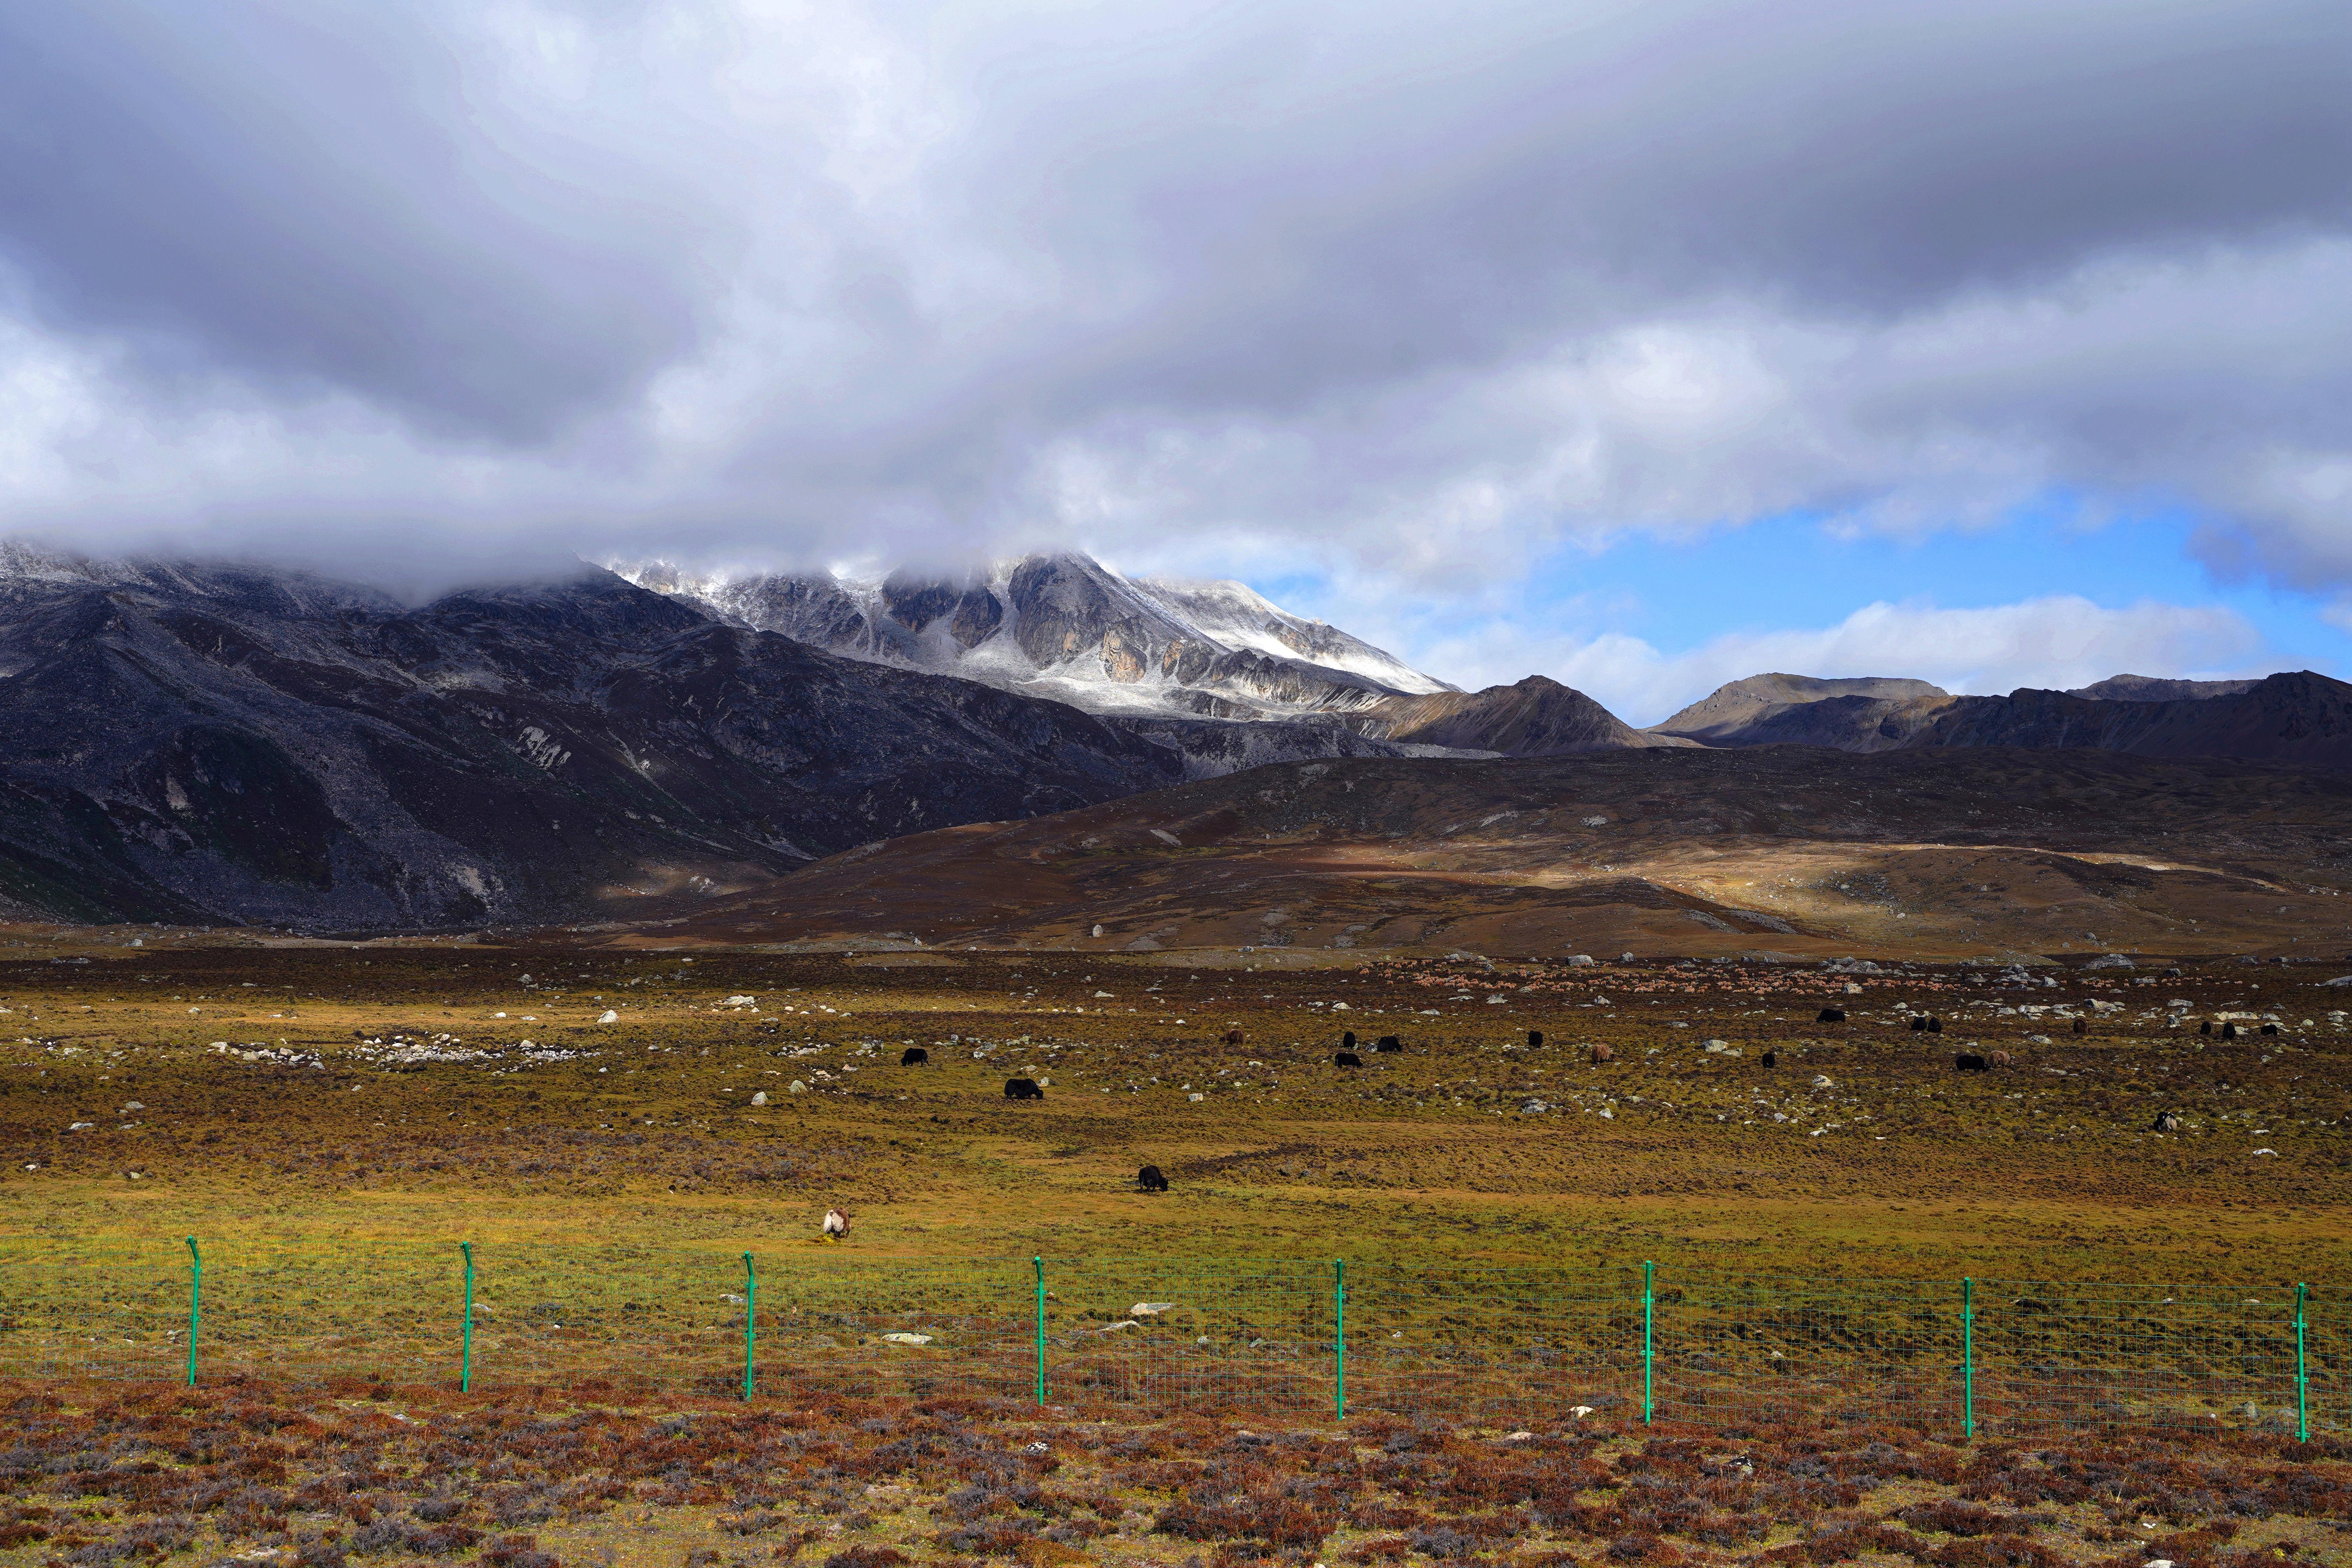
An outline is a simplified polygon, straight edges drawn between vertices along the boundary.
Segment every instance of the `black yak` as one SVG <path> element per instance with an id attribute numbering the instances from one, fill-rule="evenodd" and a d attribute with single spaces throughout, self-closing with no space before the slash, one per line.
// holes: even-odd
<path id="1" fill-rule="evenodd" d="M 1003 1092 L 1006 1098 L 1012 1100 L 1041 1100 L 1045 1098 L 1044 1090 L 1035 1080 L 1026 1078 L 1016 1078 L 1006 1080 Z"/>
<path id="2" fill-rule="evenodd" d="M 914 1046 L 904 1050 L 898 1063 L 903 1067 L 928 1063 L 929 1058 L 927 1048 Z"/>
<path id="3" fill-rule="evenodd" d="M 1344 1068 L 1360 1068 L 1363 1065 L 1360 1057 L 1358 1053 L 1350 1051 L 1336 1052 L 1333 1058 L 1334 1066 Z"/>
<path id="4" fill-rule="evenodd" d="M 1139 1171 L 1137 1178 L 1139 1187 L 1145 1192 L 1162 1193 L 1168 1192 L 1170 1184 L 1168 1179 L 1156 1165 L 1147 1164 Z"/>

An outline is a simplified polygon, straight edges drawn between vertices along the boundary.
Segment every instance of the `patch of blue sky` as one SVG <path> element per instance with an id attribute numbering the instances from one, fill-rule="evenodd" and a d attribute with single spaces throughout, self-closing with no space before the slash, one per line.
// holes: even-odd
<path id="1" fill-rule="evenodd" d="M 2084 524 L 2053 505 L 2020 511 L 1997 525 L 1904 537 L 1833 530 L 1814 514 L 1788 514 L 1681 540 L 1648 535 L 1623 536 L 1598 552 L 1557 551 L 1528 574 L 1527 611 L 1587 617 L 1589 630 L 1637 636 L 1670 657 L 1729 632 L 1830 626 L 1874 602 L 1973 609 L 2070 594 L 2114 609 L 2146 601 L 2226 609 L 2242 616 L 2263 635 L 2269 668 L 2312 668 L 2332 672 L 2352 654 L 2352 638 L 2322 618 L 2323 600 L 2252 582 L 2220 583 L 2189 551 L 2195 521 L 2179 513 L 2158 513 Z"/>

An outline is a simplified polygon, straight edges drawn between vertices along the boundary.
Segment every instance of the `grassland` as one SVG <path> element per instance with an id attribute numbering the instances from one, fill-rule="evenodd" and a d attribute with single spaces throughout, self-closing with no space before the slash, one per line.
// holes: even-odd
<path id="1" fill-rule="evenodd" d="M 2338 1293 L 2352 1263 L 2352 1039 L 2319 967 L 2192 963 L 2179 973 L 1918 966 L 1854 973 L 1767 963 L 1552 964 L 1290 952 L 788 954 L 578 940 L 265 945 L 189 935 L 37 931 L 0 970 L 8 1245 L 61 1249 L 336 1244 L 360 1260 L 416 1247 L 779 1259 L 913 1268 L 953 1258 L 1260 1258 L 1365 1267 L 1627 1269 L 1645 1258 L 1678 1276 L 2115 1279 L 2191 1289 L 2305 1280 Z M 2140 1560 L 2149 1540 L 2183 1563 L 2344 1562 L 2339 1438 L 2298 1448 L 2272 1430 L 2143 1447 L 2134 1438 L 1968 1443 L 1854 1419 L 1643 1431 L 1622 1407 L 1528 1418 L 1530 1436 L 1372 1407 L 1348 1423 L 1238 1406 L 1171 1422 L 995 1400 L 816 1392 L 736 1411 L 686 1389 L 627 1398 L 455 1396 L 436 1370 L 333 1368 L 305 1388 L 23 1387 L 0 1563 L 105 1563 L 237 1549 L 284 1563 L 458 1557 L 488 1563 L 824 1561 L 845 1568 L 918 1563 L 1468 1560 L 1514 1563 L 1899 1561 L 1948 1568 Z M 1344 1030 L 1404 1046 L 1349 1069 L 1329 1060 Z M 1952 1055 L 2007 1050 L 2007 1069 L 1955 1074 Z M 845 1245 L 814 1236 L 827 1206 L 855 1216 Z M 382 1295 L 392 1276 L 362 1267 L 341 1288 Z M 1011 1076 L 1046 1083 L 1042 1103 L 1006 1100 Z M 1144 1163 L 1171 1175 L 1167 1195 L 1136 1189 Z M 2200 1035 L 2225 1015 L 2247 1034 Z"/>

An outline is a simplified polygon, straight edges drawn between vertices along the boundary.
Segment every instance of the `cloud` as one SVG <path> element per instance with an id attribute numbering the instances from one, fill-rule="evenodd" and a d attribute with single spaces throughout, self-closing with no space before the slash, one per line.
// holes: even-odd
<path id="1" fill-rule="evenodd" d="M 1560 545 L 1706 531 L 1799 510 L 1895 534 L 1973 525 L 2053 489 L 2119 507 L 2155 499 L 2206 519 L 2197 549 L 2213 570 L 2315 589 L 2352 586 L 2352 12 L 2319 0 L 2116 6 L 2106 0 L 2005 0 L 1895 16 L 1855 0 L 1385 5 L 794 5 L 781 0 L 337 0 L 312 5 L 96 0 L 0 12 L 0 463 L 8 525 L 90 546 L 132 538 L 384 563 L 438 551 L 481 563 L 558 550 L 809 563 L 856 552 L 934 557 L 1057 542 L 1148 563 L 1225 546 L 1473 605 Z"/>
<path id="2" fill-rule="evenodd" d="M 1685 652 L 1665 655 L 1640 638 L 1616 634 L 1532 639 L 1512 632 L 1507 622 L 1489 622 L 1471 637 L 1434 644 L 1422 656 L 1439 674 L 1476 684 L 1507 681 L 1531 668 L 1588 693 L 1633 724 L 1653 723 L 1727 682 L 1767 671 L 1828 677 L 1897 676 L 1926 679 L 1955 693 L 2003 693 L 2022 687 L 2068 690 L 2119 673 L 2193 672 L 2207 679 L 2261 674 L 2262 636 L 2243 617 L 2229 610 L 2144 602 L 2111 609 L 2074 595 L 2053 595 L 2004 605 L 1964 608 L 1880 602 L 1862 607 L 1833 626 L 1726 634 Z"/>

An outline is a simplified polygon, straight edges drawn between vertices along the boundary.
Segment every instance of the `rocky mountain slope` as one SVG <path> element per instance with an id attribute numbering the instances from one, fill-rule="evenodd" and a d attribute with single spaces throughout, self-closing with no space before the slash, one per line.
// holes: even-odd
<path id="1" fill-rule="evenodd" d="M 2258 682 L 2252 679 L 2202 681 L 2121 674 L 2086 687 L 2070 689 L 2067 695 L 2099 700 L 2179 700 L 2232 695 L 2249 689 Z"/>
<path id="2" fill-rule="evenodd" d="M 1194 773 L 1180 746 L 1059 705 L 933 675 L 877 667 L 732 625 L 593 569 L 570 581 L 461 593 L 413 610 L 350 585 L 257 569 L 43 560 L 20 552 L 0 564 L 0 909 L 74 918 L 277 922 L 346 929 L 577 917 L 686 889 L 764 884 L 816 855 L 951 823 L 1034 816 L 1174 783 Z"/>
<path id="3" fill-rule="evenodd" d="M 1549 756 L 1595 751 L 1694 744 L 1688 739 L 1635 731 L 1587 695 L 1540 676 L 1531 676 L 1509 687 L 1491 687 L 1475 693 L 1458 692 L 1386 698 L 1349 716 L 1349 723 L 1360 733 L 1398 742 L 1512 756 Z"/>
<path id="4" fill-rule="evenodd" d="M 2022 689 L 2002 696 L 1953 696 L 1928 687 L 1917 694 L 1854 692 L 1793 700 L 1758 700 L 1759 696 L 1804 688 L 1735 683 L 1653 728 L 1651 734 L 1685 736 L 1718 748 L 1793 743 L 1855 752 L 1948 747 L 2091 748 L 2153 757 L 2231 757 L 2334 768 L 2352 766 L 2352 686 L 2306 671 L 2284 672 L 2252 682 L 2159 682 L 2123 676 L 2075 693 Z M 2113 693 L 2180 687 L 2206 689 L 2188 696 L 2135 699 Z M 1756 680 L 1779 684 L 1801 679 L 1771 675 Z M 1897 688 L 1926 683 L 1874 681 L 1870 686 Z"/>
<path id="5" fill-rule="evenodd" d="M 1948 694 L 1927 681 L 1893 678 L 1824 679 L 1770 672 L 1731 682 L 1648 729 L 1651 734 L 1685 738 L 1704 743 L 1745 743 L 1736 738 L 1783 710 L 1843 699 L 1901 702 L 1924 698 L 1942 698 Z"/>
<path id="6" fill-rule="evenodd" d="M 1344 631 L 1284 612 L 1240 583 L 1130 580 L 1080 553 L 1028 555 L 961 576 L 904 572 L 866 583 L 821 573 L 726 577 L 692 574 L 665 563 L 614 563 L 628 581 L 681 599 L 730 623 L 782 634 L 848 657 L 952 675 L 1107 714 L 1258 720 L 1359 711 L 1392 696 L 1438 693 L 1454 689 Z"/>

